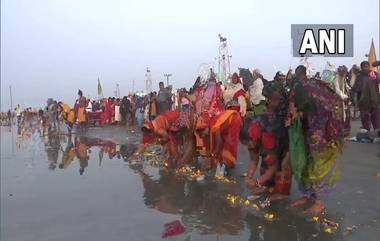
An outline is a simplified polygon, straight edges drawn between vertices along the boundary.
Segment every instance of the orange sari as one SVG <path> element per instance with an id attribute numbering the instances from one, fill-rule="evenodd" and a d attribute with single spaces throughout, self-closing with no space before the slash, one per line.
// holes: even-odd
<path id="1" fill-rule="evenodd" d="M 85 107 L 79 107 L 77 115 L 77 120 L 78 124 L 85 123 L 86 121 L 86 112 Z"/>
<path id="2" fill-rule="evenodd" d="M 226 110 L 220 115 L 218 117 L 211 127 L 211 135 L 210 139 L 211 145 L 211 152 L 216 155 L 216 148 L 215 137 L 217 133 L 221 134 L 223 141 L 222 153 L 221 154 L 222 160 L 227 167 L 232 168 L 234 167 L 237 159 L 237 151 L 239 140 L 239 135 L 242 124 L 243 121 L 239 112 L 235 110 Z"/>
<path id="3" fill-rule="evenodd" d="M 157 133 L 161 130 L 169 131 L 170 127 L 179 119 L 180 115 L 180 111 L 166 111 L 157 116 L 153 121 L 147 122 L 144 126 L 149 129 L 156 133 Z M 169 133 L 169 137 L 168 142 L 166 145 L 167 149 L 168 149 L 171 156 L 175 156 L 178 152 L 177 153 L 178 146 L 177 142 L 175 138 L 172 134 Z M 145 134 L 143 137 L 142 143 L 145 144 L 153 143 L 155 139 L 154 135 Z"/>
<path id="4" fill-rule="evenodd" d="M 164 112 L 158 116 L 152 121 L 151 122 L 154 131 L 161 130 L 159 129 L 169 130 L 170 126 L 180 117 L 180 112 L 178 111 L 167 111 L 165 112 Z"/>

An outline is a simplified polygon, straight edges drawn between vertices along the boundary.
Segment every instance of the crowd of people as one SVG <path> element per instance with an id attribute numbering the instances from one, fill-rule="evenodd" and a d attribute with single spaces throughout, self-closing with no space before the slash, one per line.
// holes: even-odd
<path id="1" fill-rule="evenodd" d="M 277 72 L 272 81 L 266 80 L 257 69 L 252 71 L 253 83 L 247 85 L 238 73 L 234 73 L 227 83 L 219 82 L 211 68 L 208 78 L 198 77 L 190 90 L 180 89 L 174 92 L 171 86 L 165 87 L 163 83 L 159 82 L 159 91 L 150 93 L 144 96 L 131 95 L 120 98 L 104 98 L 92 101 L 86 98 L 80 89 L 73 108 L 62 102 L 49 99 L 45 110 L 39 110 L 37 114 L 47 133 L 58 128 L 62 119 L 67 124 L 70 133 L 75 124 L 78 132 L 86 132 L 89 123 L 96 122 L 101 126 L 114 125 L 141 126 L 142 139 L 137 151 L 127 160 L 133 163 L 137 161 L 148 147 L 153 144 L 164 146 L 168 156 L 166 166 L 170 168 L 193 166 L 202 173 L 215 173 L 215 177 L 224 177 L 234 168 L 238 157 L 238 143 L 246 147 L 250 156 L 245 181 L 254 196 L 270 193 L 272 200 L 285 198 L 289 195 L 292 179 L 296 180 L 303 196 L 290 205 L 297 206 L 309 203 L 313 205 L 304 212 L 311 215 L 322 214 L 325 208 L 321 198 L 334 184 L 339 176 L 337 160 L 342 150 L 345 139 L 350 135 L 352 119 L 359 110 L 361 120 L 361 133 L 373 131 L 380 138 L 380 75 L 371 63 L 364 61 L 359 66 L 353 65 L 350 70 L 344 65 L 333 71 L 334 77 L 330 80 L 323 79 L 318 72 L 315 76 L 308 76 L 306 67 L 301 65 L 285 74 Z M 22 113 L 19 105 L 13 114 L 11 111 L 1 117 L 11 122 L 15 114 L 19 122 L 28 111 Z M 258 169 L 259 177 L 254 177 Z"/>
<path id="2" fill-rule="evenodd" d="M 131 94 L 122 98 L 108 97 L 110 98 L 102 98 L 98 100 L 91 100 L 84 97 L 81 90 L 78 91 L 78 98 L 75 103 L 73 109 L 65 103 L 61 102 L 58 103 L 59 110 L 70 129 L 76 124 L 80 132 L 85 132 L 88 126 L 91 124 L 102 126 L 109 125 L 125 125 L 133 128 L 137 125 L 141 125 L 144 120 L 153 120 L 157 115 L 173 108 L 175 108 L 174 101 L 175 96 L 172 92 L 171 86 L 165 87 L 162 81 L 159 83 L 160 89 L 158 92 L 154 92 L 144 95 Z"/>
<path id="3" fill-rule="evenodd" d="M 362 125 L 361 132 L 374 130 L 375 135 L 379 135 L 380 121 L 380 94 L 379 90 L 380 76 L 368 62 L 364 60 L 358 68 L 355 64 L 349 72 L 347 66 L 340 66 L 334 73 L 334 77 L 330 82 L 322 79 L 318 76 L 307 76 L 307 68 L 302 65 L 298 66 L 293 74 L 291 69 L 286 75 L 278 72 L 272 81 L 266 81 L 258 71 L 253 71 L 254 83 L 250 86 L 244 86 L 239 75 L 234 72 L 229 83 L 225 84 L 218 82 L 213 71 L 206 81 L 198 78 L 190 91 L 180 90 L 178 97 L 178 108 L 160 113 L 152 120 L 147 120 L 142 128 L 143 136 L 140 146 L 129 161 L 136 161 L 149 145 L 155 143 L 165 146 L 169 156 L 167 166 L 177 168 L 184 165 L 196 166 L 198 170 L 206 173 L 212 170 L 217 178 L 228 174 L 228 170 L 234 169 L 238 154 L 238 142 L 247 147 L 250 157 L 247 173 L 245 180 L 253 195 L 260 195 L 275 191 L 271 195 L 272 200 L 285 198 L 289 195 L 292 177 L 297 181 L 303 196 L 290 205 L 295 206 L 313 204 L 304 213 L 315 216 L 324 212 L 325 208 L 321 197 L 332 187 L 339 177 L 337 158 L 342 151 L 345 139 L 350 133 L 352 107 L 359 108 Z M 256 179 L 255 174 L 259 168 L 259 175 Z"/>

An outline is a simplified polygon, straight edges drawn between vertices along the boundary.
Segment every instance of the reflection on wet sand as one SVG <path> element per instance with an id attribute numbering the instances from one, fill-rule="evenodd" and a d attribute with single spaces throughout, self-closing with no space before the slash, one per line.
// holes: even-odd
<path id="1" fill-rule="evenodd" d="M 62 153 L 62 161 L 58 165 L 60 169 L 67 169 L 72 162 L 77 158 L 80 167 L 79 172 L 82 176 L 89 164 L 90 155 L 95 146 L 98 150 L 99 166 L 101 166 L 105 153 L 110 161 L 114 158 L 127 160 L 129 156 L 133 154 L 134 150 L 136 149 L 134 145 L 124 144 L 116 144 L 115 142 L 108 140 L 104 140 L 96 138 L 91 138 L 83 136 L 61 135 L 53 134 L 45 136 L 45 150 L 46 152 L 50 170 L 54 170 L 56 168 L 60 150 Z M 62 148 L 62 143 L 66 143 L 65 149 Z"/>
<path id="2" fill-rule="evenodd" d="M 259 211 L 245 205 L 233 205 L 226 197 L 230 195 L 241 194 L 244 188 L 238 180 L 228 183 L 217 180 L 196 181 L 185 178 L 173 170 L 166 168 L 161 165 L 153 165 L 150 160 L 155 158 L 159 161 L 160 151 L 155 149 L 153 154 L 146 153 L 146 160 L 136 165 L 128 165 L 139 177 L 142 183 L 143 191 L 142 199 L 146 207 L 157 210 L 162 213 L 176 215 L 181 223 L 186 229 L 187 234 L 197 233 L 201 235 L 240 235 L 244 232 L 249 231 L 249 241 L 258 240 L 274 241 L 283 240 L 330 240 L 343 240 L 341 231 L 332 234 L 328 234 L 322 230 L 320 223 L 305 219 L 285 207 L 285 203 L 275 203 L 267 207 L 261 208 Z M 48 169 L 54 171 L 71 169 L 77 160 L 79 175 L 84 175 L 89 165 L 97 165 L 101 166 L 103 162 L 114 160 L 126 161 L 136 151 L 136 145 L 127 142 L 122 144 L 109 140 L 85 136 L 69 135 L 54 132 L 41 136 L 38 123 L 34 123 L 22 128 L 18 140 L 20 146 L 36 145 L 35 141 L 40 140 L 46 153 Z M 265 219 L 264 213 L 274 213 L 273 220 Z"/>
<path id="3" fill-rule="evenodd" d="M 312 220 L 308 220 L 287 209 L 283 203 L 274 204 L 270 207 L 263 210 L 275 214 L 275 218 L 273 221 L 263 218 L 262 212 L 259 213 L 252 209 L 237 205 L 231 205 L 225 197 L 230 193 L 238 193 L 240 186 L 237 184 L 232 184 L 227 188 L 216 182 L 201 182 L 189 181 L 185 179 L 180 179 L 171 172 L 167 170 L 160 170 L 158 180 L 144 172 L 142 166 L 136 170 L 141 177 L 144 189 L 144 202 L 147 207 L 152 208 L 164 213 L 181 215 L 181 221 L 186 228 L 188 232 L 194 231 L 202 235 L 237 235 L 247 227 L 250 231 L 250 241 L 259 240 L 273 241 L 284 240 L 310 240 L 311 237 L 315 238 L 319 237 L 323 240 L 343 240 L 342 235 L 339 233 L 332 235 L 324 233 L 319 223 Z"/>
<path id="4" fill-rule="evenodd" d="M 240 207 L 233 207 L 228 204 L 223 195 L 223 190 L 220 190 L 217 183 L 204 183 L 190 182 L 186 180 L 176 178 L 174 174 L 168 171 L 162 170 L 159 173 L 159 180 L 154 180 L 141 170 L 138 170 L 143 182 L 144 190 L 144 202 L 148 207 L 156 209 L 160 212 L 174 214 L 181 214 L 181 220 L 186 227 L 191 230 L 196 230 L 201 234 L 225 234 L 236 235 L 244 228 L 243 215 Z"/>
<path id="5" fill-rule="evenodd" d="M 47 156 L 48 161 L 49 163 L 49 167 L 47 167 L 51 170 L 55 170 L 56 166 L 57 166 L 60 148 L 60 141 L 59 136 L 55 135 L 51 135 L 53 136 L 49 136 L 45 142 L 45 149 Z"/>
<path id="6" fill-rule="evenodd" d="M 271 222 L 264 220 L 260 217 L 251 213 L 248 213 L 245 218 L 245 222 L 250 232 L 250 236 L 249 241 L 263 240 L 267 241 L 290 240 L 323 240 L 327 241 L 332 240 L 338 241 L 339 240 L 343 240 L 342 234 L 338 232 L 333 235 L 323 232 L 321 224 L 312 220 L 305 220 L 305 218 L 288 209 L 283 204 L 279 203 L 271 206 L 271 212 L 276 213 L 276 219 Z"/>
<path id="7" fill-rule="evenodd" d="M 79 169 L 79 174 L 83 175 L 89 164 L 90 156 L 94 148 L 98 149 L 99 166 L 101 166 L 105 153 L 110 160 L 114 158 L 127 160 L 132 155 L 136 148 L 135 145 L 127 143 L 122 144 L 118 144 L 110 140 L 106 140 L 98 138 L 92 138 L 84 136 L 78 136 L 74 134 L 70 134 L 59 132 L 59 128 L 54 131 L 43 131 L 43 126 L 37 119 L 33 119 L 27 122 L 25 121 L 19 123 L 17 127 L 18 136 L 17 137 L 16 142 L 18 149 L 22 149 L 26 147 L 36 148 L 37 142 L 42 142 L 46 153 L 48 164 L 48 169 L 53 171 L 58 167 L 61 169 L 67 169 L 74 160 L 78 160 L 80 168 Z M 57 162 L 61 155 L 61 163 Z"/>

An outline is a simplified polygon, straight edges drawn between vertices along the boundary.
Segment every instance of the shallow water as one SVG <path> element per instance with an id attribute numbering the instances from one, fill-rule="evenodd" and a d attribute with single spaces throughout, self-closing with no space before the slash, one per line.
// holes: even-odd
<path id="1" fill-rule="evenodd" d="M 40 136 L 38 126 L 34 125 L 20 136 L 8 127 L 1 127 L 1 241 L 14 241 L 107 240 L 161 240 L 166 224 L 178 220 L 185 229 L 184 233 L 166 238 L 170 240 L 274 240 L 355 240 L 355 237 L 366 237 L 365 232 L 358 236 L 347 234 L 345 227 L 349 224 L 359 224 L 343 220 L 345 210 L 337 208 L 327 218 L 342 225 L 332 234 L 324 232 L 320 223 L 303 217 L 298 211 L 285 208 L 288 202 L 278 202 L 264 208 L 260 207 L 260 200 L 249 203 L 232 203 L 227 198 L 228 194 L 238 195 L 244 198 L 247 193 L 239 175 L 232 176 L 234 182 L 228 183 L 212 180 L 197 182 L 189 179 L 170 170 L 154 167 L 147 162 L 140 165 L 130 165 L 124 160 L 133 153 L 139 138 L 138 134 L 111 128 L 100 130 L 91 130 L 86 137 L 61 135 Z M 370 228 L 369 238 L 376 237 L 376 223 L 374 228 Z M 267 218 L 265 214 L 274 214 L 273 219 Z M 255 203 L 259 208 L 254 208 Z"/>

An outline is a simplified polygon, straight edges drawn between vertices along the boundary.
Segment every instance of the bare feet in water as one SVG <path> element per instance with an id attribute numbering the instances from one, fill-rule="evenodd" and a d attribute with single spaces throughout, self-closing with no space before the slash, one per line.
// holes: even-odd
<path id="1" fill-rule="evenodd" d="M 316 200 L 312 206 L 303 212 L 305 215 L 312 216 L 318 216 L 324 213 L 325 211 L 325 207 L 322 201 L 320 200 Z"/>
<path id="2" fill-rule="evenodd" d="M 290 207 L 296 207 L 301 206 L 306 204 L 308 200 L 308 198 L 304 197 L 297 199 L 292 202 L 291 201 Z"/>

